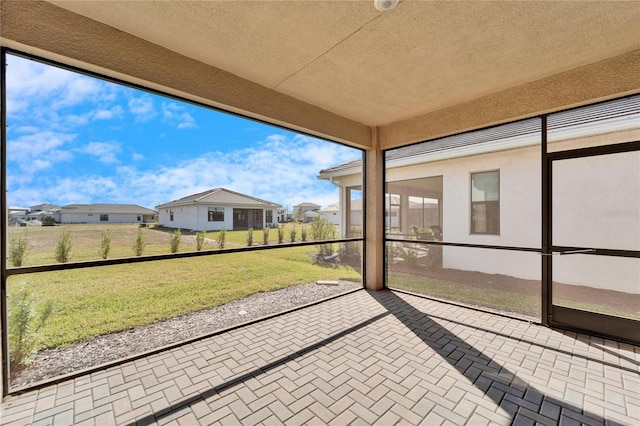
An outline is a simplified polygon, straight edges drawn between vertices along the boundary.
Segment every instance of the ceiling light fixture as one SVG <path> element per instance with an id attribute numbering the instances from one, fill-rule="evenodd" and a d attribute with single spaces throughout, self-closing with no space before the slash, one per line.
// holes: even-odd
<path id="1" fill-rule="evenodd" d="M 373 0 L 374 4 L 374 7 L 379 11 L 383 11 L 381 12 L 387 11 L 392 9 L 398 4 L 399 0 Z"/>

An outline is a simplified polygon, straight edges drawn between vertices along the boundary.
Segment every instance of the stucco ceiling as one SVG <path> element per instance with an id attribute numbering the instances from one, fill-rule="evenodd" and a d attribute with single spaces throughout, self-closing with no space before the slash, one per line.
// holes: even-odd
<path id="1" fill-rule="evenodd" d="M 53 4 L 256 83 L 314 106 L 368 126 L 382 126 L 426 114 L 632 51 L 640 49 L 640 2 L 445 2 L 404 0 L 392 11 L 378 12 L 371 1 L 67 1 L 50 0 Z"/>

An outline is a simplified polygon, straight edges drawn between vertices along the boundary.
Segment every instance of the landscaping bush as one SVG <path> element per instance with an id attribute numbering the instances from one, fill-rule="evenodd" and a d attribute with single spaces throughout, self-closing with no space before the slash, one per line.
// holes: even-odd
<path id="1" fill-rule="evenodd" d="M 263 230 L 263 243 L 264 245 L 268 245 L 269 235 L 269 231 L 270 231 L 269 227 L 265 227 Z"/>
<path id="2" fill-rule="evenodd" d="M 11 238 L 9 244 L 9 259 L 11 264 L 16 267 L 20 267 L 23 263 L 29 250 L 26 234 L 21 235 L 23 236 L 13 237 Z"/>
<path id="3" fill-rule="evenodd" d="M 201 251 L 203 247 L 206 234 L 206 229 L 198 232 L 197 231 L 196 238 L 196 247 L 197 251 Z"/>
<path id="4" fill-rule="evenodd" d="M 181 240 L 181 231 L 178 227 L 170 237 L 170 252 L 172 253 L 176 253 L 178 252 Z"/>
<path id="5" fill-rule="evenodd" d="M 306 241 L 307 237 L 307 231 L 305 226 L 303 226 L 301 230 L 301 239 L 304 243 Z"/>
<path id="6" fill-rule="evenodd" d="M 278 243 L 282 243 L 284 238 L 285 233 L 284 226 L 279 226 L 278 229 Z"/>
<path id="7" fill-rule="evenodd" d="M 321 216 L 316 216 L 313 220 L 311 224 L 311 238 L 316 241 L 329 240 L 335 238 L 335 226 L 332 224 L 325 218 Z M 331 255 L 333 250 L 331 244 L 319 244 L 318 247 L 319 251 L 318 255 L 322 257 Z"/>
<path id="8" fill-rule="evenodd" d="M 217 245 L 219 249 L 223 249 L 225 245 L 226 234 L 226 230 L 223 226 L 219 232 L 217 243 Z"/>
<path id="9" fill-rule="evenodd" d="M 99 254 L 102 259 L 107 259 L 109 253 L 111 248 L 111 237 L 109 231 L 102 231 L 101 236 Z"/>
<path id="10" fill-rule="evenodd" d="M 292 230 L 290 230 L 290 241 L 291 243 L 295 242 L 297 233 L 295 225 L 294 226 Z"/>
<path id="11" fill-rule="evenodd" d="M 252 246 L 253 244 L 253 228 L 249 228 L 247 232 L 247 239 L 246 237 L 247 246 Z"/>
<path id="12" fill-rule="evenodd" d="M 54 218 L 50 216 L 46 216 L 42 219 L 41 224 L 43 226 L 55 226 L 56 222 Z"/>
<path id="13" fill-rule="evenodd" d="M 10 294 L 8 300 L 8 328 L 10 371 L 14 373 L 22 369 L 27 365 L 28 361 L 36 346 L 37 334 L 51 314 L 53 305 L 49 302 L 37 310 L 33 306 L 34 302 L 34 298 L 31 292 L 24 283 L 19 290 L 14 294 Z"/>
<path id="14" fill-rule="evenodd" d="M 146 247 L 146 241 L 143 232 L 142 228 L 138 228 L 136 237 L 134 239 L 132 245 L 132 249 L 135 255 L 138 256 L 142 256 Z"/>
<path id="15" fill-rule="evenodd" d="M 57 243 L 55 251 L 55 257 L 58 262 L 63 263 L 67 263 L 71 258 L 71 254 L 72 244 L 69 230 L 63 230 Z"/>

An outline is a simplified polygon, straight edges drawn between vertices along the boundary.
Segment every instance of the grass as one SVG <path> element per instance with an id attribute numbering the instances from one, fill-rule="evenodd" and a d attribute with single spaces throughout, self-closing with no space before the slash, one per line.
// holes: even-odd
<path id="1" fill-rule="evenodd" d="M 38 348 L 49 348 L 104 334 L 149 324 L 183 314 L 220 305 L 259 292 L 265 292 L 322 279 L 340 279 L 361 280 L 359 273 L 348 266 L 329 266 L 316 263 L 309 254 L 317 250 L 313 247 L 288 247 L 284 245 L 282 249 L 241 253 L 228 253 L 210 257 L 199 257 L 28 274 L 12 276 L 8 283 L 10 296 L 25 282 L 33 292 L 38 304 L 53 303 L 55 311 L 41 330 Z M 101 233 L 106 227 L 97 225 L 70 225 L 73 247 L 72 261 L 97 259 Z M 61 229 L 43 227 L 28 229 L 28 239 L 33 248 L 25 264 L 52 263 L 53 249 Z M 138 228 L 133 225 L 109 226 L 112 239 L 112 257 L 133 255 L 130 244 Z M 169 234 L 161 230 L 143 228 L 148 245 L 145 254 L 169 253 Z M 227 231 L 228 247 L 245 245 L 246 231 Z M 195 250 L 195 240 L 181 244 L 181 251 Z M 215 238 L 215 232 L 209 232 L 207 238 Z M 216 247 L 213 242 L 209 249 Z"/>
<path id="2" fill-rule="evenodd" d="M 29 251 L 21 266 L 31 266 L 58 263 L 55 256 L 55 247 L 60 237 L 64 231 L 69 231 L 72 244 L 71 262 L 76 262 L 101 259 L 100 250 L 100 244 L 103 232 L 108 231 L 111 237 L 111 248 L 108 258 L 121 258 L 135 256 L 131 246 L 139 229 L 141 228 L 146 244 L 143 255 L 150 255 L 170 253 L 170 240 L 175 228 L 149 227 L 139 228 L 137 224 L 76 224 L 74 225 L 61 225 L 53 227 L 12 227 L 8 228 L 9 238 L 26 236 Z M 242 231 L 226 231 L 225 248 L 246 247 L 247 230 Z M 196 233 L 182 230 L 182 236 L 179 252 L 196 251 Z M 217 250 L 216 243 L 220 231 L 207 231 L 205 237 L 203 250 Z M 269 245 L 277 245 L 277 233 L 275 229 L 269 234 Z M 254 242 L 262 245 L 262 232 L 256 234 L 254 229 Z M 287 236 L 295 224 L 285 224 L 285 232 Z M 296 229 L 300 230 L 302 225 L 296 224 Z"/>
<path id="3" fill-rule="evenodd" d="M 488 308 L 504 313 L 515 313 L 536 321 L 540 321 L 541 301 L 540 296 L 514 291 L 510 291 L 504 288 L 495 289 L 456 282 L 437 279 L 419 275 L 394 272 L 390 272 L 387 277 L 388 286 L 395 289 L 404 290 L 437 298 L 453 301 L 472 306 Z M 614 304 L 603 301 L 599 303 L 592 301 L 570 299 L 556 296 L 553 304 L 591 312 L 596 312 L 625 318 L 640 319 L 640 313 L 619 308 Z"/>
<path id="4" fill-rule="evenodd" d="M 399 273 L 388 273 L 387 280 L 388 286 L 395 289 L 404 290 L 433 297 L 459 302 L 471 306 L 479 306 L 494 309 L 503 312 L 511 312 L 539 320 L 541 302 L 539 297 L 496 289 L 491 289 L 415 275 Z"/>

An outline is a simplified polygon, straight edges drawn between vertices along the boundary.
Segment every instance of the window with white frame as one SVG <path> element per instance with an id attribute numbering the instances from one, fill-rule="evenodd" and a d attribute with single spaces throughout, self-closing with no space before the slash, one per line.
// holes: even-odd
<path id="1" fill-rule="evenodd" d="M 211 222 L 219 222 L 224 221 L 224 208 L 218 207 L 209 207 L 208 210 L 208 221 Z"/>
<path id="2" fill-rule="evenodd" d="M 470 232 L 473 234 L 487 234 L 500 235 L 500 181 L 499 170 L 493 171 L 471 173 L 471 211 Z"/>

